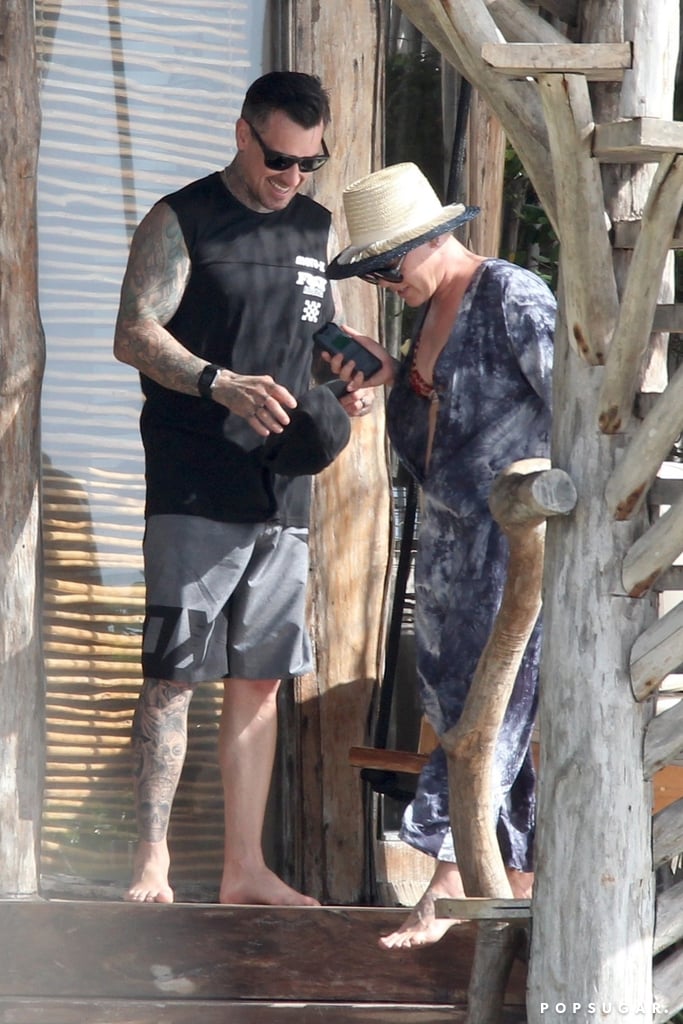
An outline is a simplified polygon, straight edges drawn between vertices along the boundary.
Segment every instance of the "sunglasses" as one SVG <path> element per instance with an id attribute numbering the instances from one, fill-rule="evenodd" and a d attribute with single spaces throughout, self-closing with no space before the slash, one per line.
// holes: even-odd
<path id="1" fill-rule="evenodd" d="M 383 282 L 397 284 L 403 282 L 403 276 L 401 269 L 404 260 L 407 253 L 405 253 L 389 265 L 377 268 L 360 276 L 362 280 L 375 284 L 379 284 Z"/>
<path id="2" fill-rule="evenodd" d="M 323 153 L 307 157 L 297 157 L 270 149 L 266 144 L 252 124 L 247 121 L 250 131 L 262 150 L 264 163 L 268 169 L 280 172 L 288 169 L 296 164 L 302 173 L 309 173 L 315 171 L 324 165 L 330 155 L 324 140 L 322 139 Z"/>

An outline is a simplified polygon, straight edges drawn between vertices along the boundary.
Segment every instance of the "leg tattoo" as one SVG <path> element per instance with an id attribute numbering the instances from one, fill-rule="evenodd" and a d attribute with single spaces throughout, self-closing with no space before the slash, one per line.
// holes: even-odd
<path id="1" fill-rule="evenodd" d="M 163 680 L 145 679 L 133 719 L 132 738 L 134 765 L 133 770 L 139 838 L 151 842 L 159 842 L 166 838 L 172 806 L 185 758 L 187 745 L 187 719 L 192 690 Z"/>

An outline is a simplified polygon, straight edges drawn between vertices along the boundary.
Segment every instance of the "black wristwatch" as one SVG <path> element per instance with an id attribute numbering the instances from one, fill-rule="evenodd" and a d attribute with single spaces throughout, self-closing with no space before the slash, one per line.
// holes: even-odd
<path id="1" fill-rule="evenodd" d="M 216 378 L 222 367 L 216 364 L 209 364 L 204 367 L 199 376 L 197 382 L 197 389 L 201 397 L 211 400 L 211 390 Z"/>

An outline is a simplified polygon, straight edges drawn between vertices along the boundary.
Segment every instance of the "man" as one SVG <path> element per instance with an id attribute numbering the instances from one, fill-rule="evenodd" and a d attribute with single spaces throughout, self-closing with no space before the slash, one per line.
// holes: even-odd
<path id="1" fill-rule="evenodd" d="M 225 847 L 220 903 L 310 905 L 317 901 L 288 886 L 265 865 L 261 840 L 277 735 L 276 696 L 281 679 L 311 671 L 310 647 L 304 624 L 310 476 L 286 477 L 270 473 L 254 454 L 267 436 L 281 433 L 310 382 L 313 332 L 334 315 L 334 305 L 324 271 L 332 240 L 329 211 L 298 192 L 311 173 L 323 166 L 329 155 L 322 135 L 330 119 L 328 98 L 317 78 L 292 71 L 264 75 L 249 87 L 236 128 L 236 156 L 228 166 L 164 198 L 146 215 L 135 234 L 123 283 L 114 347 L 116 357 L 140 370 L 145 401 L 141 417 L 147 486 L 144 552 L 147 601 L 143 641 L 143 685 L 133 721 L 134 778 L 139 840 L 127 901 L 173 902 L 167 834 L 170 815 L 186 752 L 188 709 L 194 688 L 203 681 L 225 680 L 218 744 L 224 793 Z M 372 399 L 358 391 L 341 399 L 350 415 L 366 412 Z"/>

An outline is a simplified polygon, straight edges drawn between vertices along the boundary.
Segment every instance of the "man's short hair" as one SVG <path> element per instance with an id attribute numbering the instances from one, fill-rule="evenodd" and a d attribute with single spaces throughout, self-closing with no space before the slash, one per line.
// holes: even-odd
<path id="1" fill-rule="evenodd" d="M 312 128 L 321 123 L 326 128 L 331 119 L 328 95 L 317 76 L 291 71 L 277 71 L 265 74 L 252 83 L 246 92 L 241 114 L 244 119 L 259 126 L 263 124 L 272 113 L 278 111 L 284 112 L 290 119 L 303 128 Z"/>

